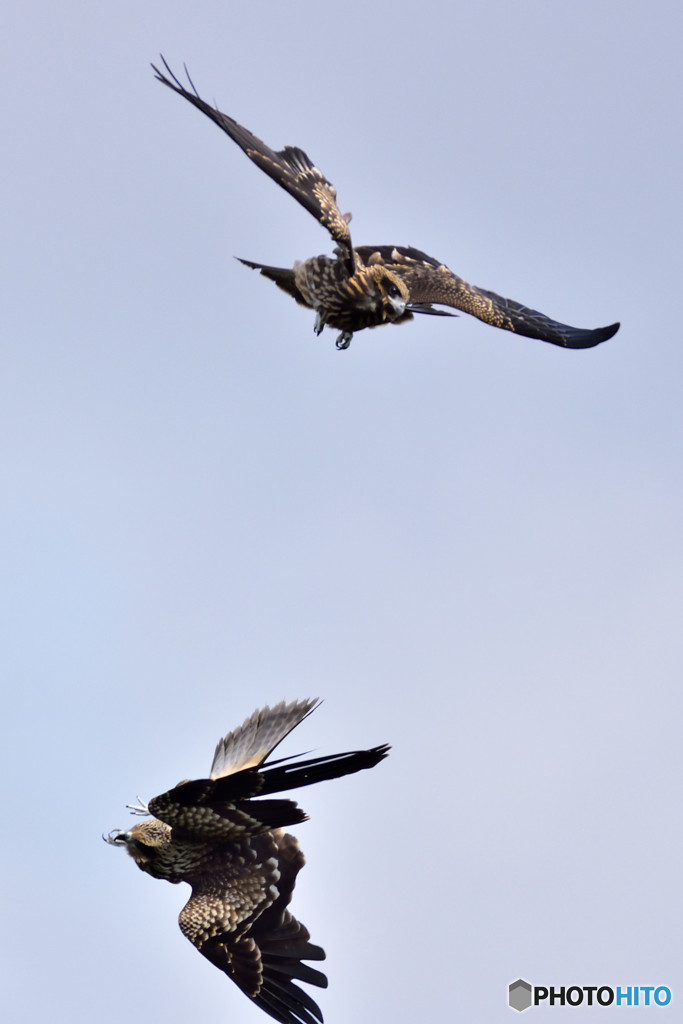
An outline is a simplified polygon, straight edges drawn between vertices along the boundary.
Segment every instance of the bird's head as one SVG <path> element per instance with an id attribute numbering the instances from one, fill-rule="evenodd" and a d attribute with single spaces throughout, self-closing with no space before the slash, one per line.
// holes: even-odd
<path id="1" fill-rule="evenodd" d="M 410 297 L 408 289 L 402 280 L 395 274 L 382 265 L 375 265 L 368 269 L 381 296 L 382 308 L 384 322 L 393 322 L 401 318 L 404 314 Z"/>
<path id="2" fill-rule="evenodd" d="M 121 830 L 114 830 L 102 838 L 109 844 L 124 847 L 142 870 L 149 870 L 150 865 L 154 862 L 157 852 L 171 842 L 171 827 L 157 819 L 152 818 L 137 824 L 127 831 Z"/>

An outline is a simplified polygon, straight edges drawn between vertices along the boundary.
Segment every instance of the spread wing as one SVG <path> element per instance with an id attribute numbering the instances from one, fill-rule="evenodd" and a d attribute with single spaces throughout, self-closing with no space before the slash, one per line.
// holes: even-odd
<path id="1" fill-rule="evenodd" d="M 341 257 L 347 265 L 350 275 L 355 271 L 355 260 L 348 225 L 350 215 L 342 215 L 336 203 L 336 190 L 309 158 L 304 151 L 296 147 L 286 146 L 280 151 L 274 151 L 248 130 L 234 120 L 200 98 L 189 75 L 188 80 L 193 91 L 186 90 L 174 74 L 163 57 L 162 61 L 169 77 L 152 65 L 158 80 L 186 99 L 213 121 L 233 139 L 253 162 L 291 195 L 327 229 L 339 248 Z"/>
<path id="2" fill-rule="evenodd" d="M 554 321 L 543 314 L 512 300 L 504 298 L 491 291 L 480 289 L 470 285 L 432 257 L 412 247 L 374 246 L 360 246 L 355 250 L 365 264 L 381 263 L 400 276 L 409 289 L 410 301 L 407 309 L 412 312 L 436 312 L 430 308 L 431 303 L 443 304 L 460 310 L 496 327 L 571 349 L 590 348 L 612 337 L 618 331 L 619 323 L 593 330 L 580 329 Z"/>
<path id="3" fill-rule="evenodd" d="M 267 799 L 273 794 L 330 780 L 371 768 L 387 756 L 389 748 L 386 744 L 374 748 L 312 758 L 287 764 L 277 761 L 258 768 L 249 768 L 218 779 L 202 779 L 182 782 L 171 790 L 150 800 L 147 811 L 172 828 L 175 835 L 194 840 L 230 842 L 267 832 L 271 829 L 303 822 L 308 816 L 293 800 L 283 798 Z"/>
<path id="4" fill-rule="evenodd" d="M 179 916 L 180 929 L 207 959 L 230 977 L 257 1005 L 282 1024 L 322 1024 L 322 1013 L 314 1000 L 294 982 L 301 981 L 323 988 L 328 985 L 325 975 L 304 963 L 308 960 L 319 961 L 326 957 L 321 947 L 311 944 L 309 931 L 287 911 L 298 873 L 305 861 L 296 838 L 279 831 L 226 847 L 225 864 L 220 872 L 203 876 L 193 888 L 191 897 Z"/>
<path id="5" fill-rule="evenodd" d="M 292 800 L 280 797 L 268 800 L 274 794 L 340 777 L 373 767 L 386 756 L 389 748 L 385 745 L 370 749 L 317 757 L 286 763 L 282 759 L 263 764 L 281 741 L 319 705 L 317 699 L 284 703 L 257 710 L 239 727 L 218 742 L 209 779 L 185 780 L 169 791 L 151 799 L 147 811 L 174 829 L 174 833 L 198 841 L 237 841 L 285 826 L 298 824 L 306 820 L 306 813 Z"/>

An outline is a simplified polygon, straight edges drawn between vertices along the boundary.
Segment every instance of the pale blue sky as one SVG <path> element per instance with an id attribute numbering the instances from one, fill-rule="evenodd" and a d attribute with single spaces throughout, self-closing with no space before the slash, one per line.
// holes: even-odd
<path id="1" fill-rule="evenodd" d="M 175 922 L 187 893 L 147 877 L 99 834 L 130 822 L 124 804 L 208 771 L 216 739 L 263 703 L 320 695 L 326 702 L 282 750 L 331 752 L 390 741 L 392 756 L 372 772 L 301 793 L 312 820 L 296 830 L 308 858 L 292 907 L 327 951 L 330 988 L 319 998 L 327 1022 L 511 1021 L 506 985 L 520 975 L 537 984 L 666 984 L 683 1000 L 680 930 L 682 450 L 680 4 L 619 0 L 350 3 L 26 3 L 5 14 L 2 46 L 4 181 L 1 560 L 3 585 L 4 778 L 8 781 L 0 981 L 12 1023 L 113 1024 L 130 1012 L 147 1020 L 253 1022 L 267 1019 L 185 941 Z M 592 351 L 572 352 L 492 329 L 466 316 L 362 333 L 340 354 L 331 331 L 316 339 L 312 316 L 232 257 L 283 265 L 332 248 L 323 229 L 198 112 L 155 82 L 149 64 L 161 50 L 179 74 L 185 61 L 200 92 L 275 147 L 301 145 L 334 183 L 358 244 L 416 244 L 466 278 L 582 328 L 623 321 L 617 337 Z M 613 1019 L 625 1010 L 533 1010 L 533 1019 Z"/>

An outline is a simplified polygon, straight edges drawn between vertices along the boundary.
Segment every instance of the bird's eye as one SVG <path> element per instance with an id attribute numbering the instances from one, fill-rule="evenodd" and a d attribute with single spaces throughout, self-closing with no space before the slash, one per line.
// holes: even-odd
<path id="1" fill-rule="evenodd" d="M 400 291 L 397 285 L 392 282 L 389 286 L 387 294 L 391 298 L 395 298 L 400 297 Z"/>

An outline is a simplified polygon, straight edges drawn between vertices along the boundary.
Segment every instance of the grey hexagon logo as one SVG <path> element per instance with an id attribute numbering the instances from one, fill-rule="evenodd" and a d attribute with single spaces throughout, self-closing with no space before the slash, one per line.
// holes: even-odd
<path id="1" fill-rule="evenodd" d="M 520 978 L 509 985 L 508 1000 L 509 1006 L 517 1011 L 521 1012 L 529 1008 L 532 1004 L 532 986 L 527 982 Z"/>

